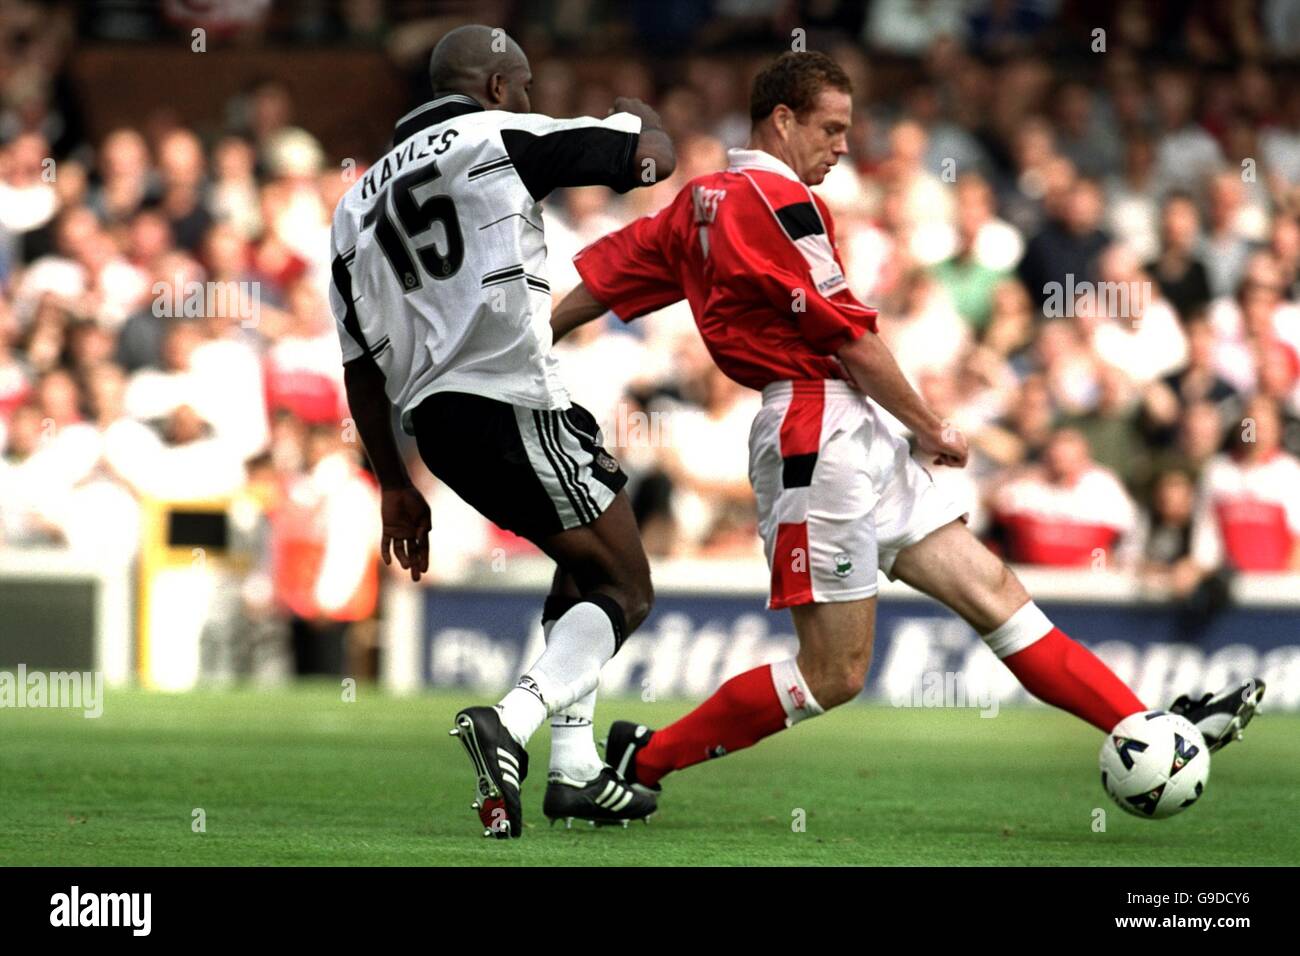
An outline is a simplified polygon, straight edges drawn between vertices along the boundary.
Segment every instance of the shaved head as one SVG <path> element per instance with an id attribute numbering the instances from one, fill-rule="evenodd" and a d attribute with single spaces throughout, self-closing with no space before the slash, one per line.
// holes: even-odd
<path id="1" fill-rule="evenodd" d="M 477 100 L 487 109 L 505 109 L 517 112 L 529 112 L 527 89 L 531 81 L 531 72 L 527 58 L 522 49 L 502 29 L 479 25 L 467 25 L 455 29 L 443 36 L 432 52 L 429 69 L 431 85 L 435 96 L 453 93 L 467 95 Z"/>

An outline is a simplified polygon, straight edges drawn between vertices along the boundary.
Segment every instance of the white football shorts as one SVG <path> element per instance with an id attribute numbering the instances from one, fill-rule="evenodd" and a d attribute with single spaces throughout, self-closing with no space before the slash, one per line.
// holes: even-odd
<path id="1" fill-rule="evenodd" d="M 763 404 L 750 429 L 750 479 L 756 495 L 759 525 L 771 573 L 769 608 L 776 609 L 811 603 L 854 601 L 874 596 L 878 590 L 877 568 L 893 581 L 891 569 L 899 551 L 953 520 L 968 518 L 957 502 L 936 486 L 928 471 L 912 459 L 907 441 L 887 427 L 873 402 L 841 380 L 775 382 L 763 389 Z"/>

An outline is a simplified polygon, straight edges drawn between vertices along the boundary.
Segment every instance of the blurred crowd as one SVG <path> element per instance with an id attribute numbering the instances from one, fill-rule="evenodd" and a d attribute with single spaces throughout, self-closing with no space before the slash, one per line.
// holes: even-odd
<path id="1" fill-rule="evenodd" d="M 1180 595 L 1202 593 L 1234 571 L 1300 571 L 1300 89 L 1250 53 L 1293 50 L 1300 23 L 1273 3 L 1250 4 L 1254 33 L 1235 22 L 1237 65 L 1212 69 L 1148 61 L 1137 50 L 1113 45 L 1083 73 L 1058 71 L 1031 47 L 1034 31 L 1050 24 L 1052 4 L 915 3 L 877 2 L 851 30 L 823 21 L 826 45 L 856 85 L 851 151 L 817 191 L 830 206 L 848 279 L 858 298 L 880 310 L 879 331 L 922 396 L 969 437 L 973 454 L 966 470 L 926 467 L 968 505 L 971 527 L 1010 561 L 1048 566 L 1121 568 Z M 221 135 L 206 138 L 162 115 L 86 140 L 65 77 L 76 26 L 0 6 L 0 547 L 60 545 L 130 562 L 138 551 L 142 510 L 152 500 L 233 499 L 252 504 L 267 541 L 248 598 L 287 606 L 302 620 L 351 620 L 373 611 L 378 500 L 345 405 L 337 335 L 327 304 L 331 210 L 371 156 L 349 165 L 296 123 L 294 97 L 273 80 L 246 89 Z M 658 557 L 759 557 L 746 444 L 758 396 L 721 376 L 704 352 L 684 303 L 624 326 L 612 317 L 582 328 L 557 347 L 570 392 L 602 421 L 606 446 L 621 459 L 649 553 Z M 579 281 L 569 259 L 589 241 L 664 206 L 689 178 L 725 166 L 727 148 L 746 145 L 748 80 L 764 57 L 683 54 L 669 82 L 650 57 L 623 56 L 594 84 L 565 57 L 534 58 L 533 109 L 556 116 L 605 115 L 616 93 L 655 103 L 679 148 L 673 179 L 620 197 L 600 188 L 559 191 L 545 202 L 551 285 L 558 300 Z M 433 505 L 432 581 L 530 550 L 433 483 L 410 448 L 413 471 Z M 897 96 L 874 89 L 873 54 L 911 57 L 910 80 Z"/>

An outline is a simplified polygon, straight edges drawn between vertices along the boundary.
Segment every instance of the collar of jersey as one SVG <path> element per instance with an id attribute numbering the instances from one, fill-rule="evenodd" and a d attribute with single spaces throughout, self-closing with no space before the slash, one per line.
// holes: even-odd
<path id="1" fill-rule="evenodd" d="M 393 139 L 394 146 L 404 141 L 422 130 L 463 114 L 483 110 L 483 106 L 471 97 L 461 94 L 448 94 L 436 98 L 410 111 L 396 123 Z"/>
<path id="2" fill-rule="evenodd" d="M 755 168 L 776 173 L 796 182 L 801 182 L 797 174 L 786 164 L 771 154 L 761 150 L 742 149 L 732 148 L 727 151 L 730 170 L 740 170 L 748 168 Z"/>

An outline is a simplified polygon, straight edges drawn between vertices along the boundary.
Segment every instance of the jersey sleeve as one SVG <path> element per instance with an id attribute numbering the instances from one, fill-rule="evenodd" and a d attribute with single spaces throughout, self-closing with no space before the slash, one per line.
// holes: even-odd
<path id="1" fill-rule="evenodd" d="M 335 322 L 344 364 L 351 362 L 368 353 L 355 307 L 350 268 L 350 256 L 341 255 L 335 251 L 331 266 L 331 278 L 328 295 L 330 307 Z M 331 238 L 331 250 L 336 249 Z"/>
<path id="2" fill-rule="evenodd" d="M 519 177 L 535 200 L 539 201 L 556 188 L 601 185 L 622 193 L 642 184 L 635 159 L 641 128 L 641 119 L 628 113 L 616 113 L 602 120 L 590 117 L 555 119 L 537 114 L 517 115 L 499 130 L 503 145 Z"/>
<path id="3" fill-rule="evenodd" d="M 627 226 L 588 245 L 574 257 L 574 264 L 583 282 L 596 300 L 625 322 L 673 304 L 684 297 L 679 271 L 673 268 L 670 251 L 672 204 L 653 216 L 641 217 Z"/>
<path id="4" fill-rule="evenodd" d="M 715 295 L 746 288 L 758 291 L 775 309 L 789 314 L 812 349 L 829 356 L 859 337 L 865 328 L 874 332 L 875 311 L 858 302 L 846 288 L 837 259 L 824 277 L 810 270 L 783 223 L 799 224 L 799 211 L 787 214 L 788 206 L 774 213 L 761 202 L 727 204 L 733 198 L 729 194 L 708 232 L 710 268 L 715 282 Z M 829 296 L 820 291 L 819 286 L 840 287 Z"/>

